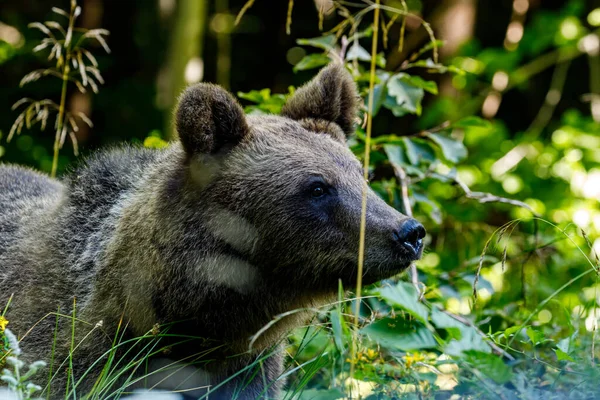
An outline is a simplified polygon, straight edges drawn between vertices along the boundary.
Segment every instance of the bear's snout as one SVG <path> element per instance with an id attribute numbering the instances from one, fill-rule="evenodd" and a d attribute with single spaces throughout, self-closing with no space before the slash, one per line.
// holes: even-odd
<path id="1" fill-rule="evenodd" d="M 392 233 L 392 237 L 395 243 L 409 253 L 414 260 L 419 259 L 423 248 L 423 243 L 422 239 L 425 237 L 426 233 L 425 229 L 419 222 L 411 218 L 402 222 Z"/>

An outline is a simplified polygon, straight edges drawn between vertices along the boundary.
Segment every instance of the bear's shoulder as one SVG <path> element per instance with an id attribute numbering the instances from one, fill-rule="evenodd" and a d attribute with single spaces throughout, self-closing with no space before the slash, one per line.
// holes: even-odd
<path id="1" fill-rule="evenodd" d="M 9 202 L 15 200 L 42 196 L 58 192 L 62 187 L 60 182 L 32 169 L 20 166 L 8 164 L 0 164 L 0 203 Z"/>
<path id="2" fill-rule="evenodd" d="M 135 188 L 145 174 L 161 156 L 165 150 L 150 149 L 139 146 L 125 145 L 97 152 L 86 158 L 63 178 L 67 188 L 70 203 L 74 206 L 82 206 L 87 209 L 106 206 L 117 201 L 120 195 Z"/>

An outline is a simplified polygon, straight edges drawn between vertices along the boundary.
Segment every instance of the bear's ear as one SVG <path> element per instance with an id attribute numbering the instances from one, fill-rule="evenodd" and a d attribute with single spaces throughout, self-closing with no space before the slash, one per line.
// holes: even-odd
<path id="1" fill-rule="evenodd" d="M 309 82 L 296 90 L 295 94 L 287 101 L 282 110 L 282 115 L 286 116 L 299 121 L 307 118 L 336 123 L 342 129 L 346 136 L 353 134 L 357 115 L 359 98 L 356 86 L 351 76 L 341 63 L 332 63 L 320 71 L 318 75 Z"/>
<path id="2" fill-rule="evenodd" d="M 238 144 L 249 131 L 244 111 L 234 97 L 222 88 L 216 85 L 205 83 L 200 83 L 187 88 L 180 97 L 176 113 L 176 128 L 181 142 L 185 150 L 189 155 L 204 154 L 213 154 L 218 152 L 222 149 L 228 149 Z"/>

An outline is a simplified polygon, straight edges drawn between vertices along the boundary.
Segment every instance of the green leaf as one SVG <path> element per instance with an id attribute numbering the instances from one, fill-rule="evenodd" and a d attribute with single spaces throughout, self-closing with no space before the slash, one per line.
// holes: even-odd
<path id="1" fill-rule="evenodd" d="M 463 76 L 467 74 L 465 71 L 453 65 L 446 66 L 442 64 L 436 63 L 430 58 L 424 60 L 419 60 L 412 63 L 408 64 L 407 68 L 413 68 L 411 67 L 421 68 L 425 68 L 431 73 L 438 73 L 442 74 L 448 72 Z"/>
<path id="2" fill-rule="evenodd" d="M 466 158 L 467 154 L 467 151 L 463 143 L 448 136 L 440 133 L 431 133 L 427 136 L 439 146 L 445 159 L 453 163 L 457 163 Z"/>
<path id="3" fill-rule="evenodd" d="M 384 144 L 383 147 L 389 161 L 394 164 L 401 166 L 408 165 L 408 160 L 405 151 L 405 149 L 401 146 L 393 144 Z"/>
<path id="4" fill-rule="evenodd" d="M 421 88 L 430 93 L 436 95 L 438 94 L 438 88 L 436 82 L 432 81 L 427 81 L 418 76 L 414 76 L 406 74 L 404 79 L 413 86 Z"/>
<path id="5" fill-rule="evenodd" d="M 569 353 L 572 349 L 572 344 L 578 335 L 578 331 L 575 331 L 572 335 L 564 339 L 560 340 L 557 344 L 558 349 L 565 353 Z"/>
<path id="6" fill-rule="evenodd" d="M 505 364 L 499 356 L 486 352 L 472 351 L 468 351 L 466 359 L 476 369 L 499 384 L 503 384 L 509 382 L 512 378 L 513 374 L 511 368 Z"/>
<path id="7" fill-rule="evenodd" d="M 149 136 L 144 139 L 143 146 L 147 148 L 160 149 L 165 148 L 168 146 L 168 142 L 165 141 L 159 137 L 153 136 Z"/>
<path id="8" fill-rule="evenodd" d="M 325 50 L 332 50 L 336 43 L 337 39 L 335 35 L 331 34 L 332 35 L 328 35 L 314 38 L 307 38 L 299 39 L 296 41 L 298 45 L 310 46 L 318 48 Z"/>
<path id="9" fill-rule="evenodd" d="M 376 65 L 381 68 L 385 68 L 387 61 L 385 55 L 386 54 L 382 52 L 376 55 Z"/>
<path id="10" fill-rule="evenodd" d="M 491 128 L 492 126 L 491 122 L 482 118 L 475 116 L 468 116 L 455 122 L 451 126 L 454 128 L 467 128 L 474 127 L 487 128 Z"/>
<path id="11" fill-rule="evenodd" d="M 554 349 L 555 353 L 557 357 L 558 361 L 567 361 L 574 362 L 575 360 L 568 354 L 560 349 L 556 348 L 558 349 Z"/>
<path id="12" fill-rule="evenodd" d="M 522 327 L 520 326 L 514 326 L 506 329 L 503 334 L 505 338 L 509 338 L 514 334 L 520 331 Z"/>
<path id="13" fill-rule="evenodd" d="M 301 360 L 307 360 L 325 352 L 334 350 L 334 345 L 331 341 L 330 333 L 322 329 L 310 326 L 308 327 L 295 330 L 289 337 L 291 341 L 298 349 L 295 355 L 296 359 Z"/>
<path id="14" fill-rule="evenodd" d="M 319 53 L 321 54 L 311 54 L 304 57 L 294 66 L 293 70 L 296 72 L 302 70 L 306 70 L 318 68 L 322 66 L 326 65 L 330 62 L 330 58 L 325 54 Z"/>
<path id="15" fill-rule="evenodd" d="M 376 137 L 371 139 L 371 143 L 376 144 L 384 144 L 403 145 L 403 141 L 404 137 L 395 135 L 396 134 L 391 134 L 387 135 L 380 135 Z"/>
<path id="16" fill-rule="evenodd" d="M 410 66 L 415 67 L 419 67 L 432 68 L 444 70 L 441 72 L 445 72 L 447 71 L 447 67 L 441 64 L 437 63 L 436 63 L 430 58 L 426 58 L 428 59 L 415 61 L 415 62 L 410 64 Z"/>
<path id="17" fill-rule="evenodd" d="M 387 82 L 388 96 L 384 105 L 392 111 L 395 116 L 401 116 L 410 113 L 420 115 L 422 107 L 421 106 L 421 102 L 424 96 L 424 89 L 416 86 L 409 82 L 409 78 L 410 76 L 404 73 L 400 73 L 392 76 Z"/>
<path id="18" fill-rule="evenodd" d="M 443 222 L 441 209 L 438 204 L 425 195 L 414 190 L 412 196 L 416 203 L 420 205 L 422 211 L 428 214 L 431 219 L 437 224 L 439 225 Z"/>
<path id="19" fill-rule="evenodd" d="M 303 390 L 299 397 L 294 397 L 295 399 L 300 400 L 335 400 L 340 399 L 345 397 L 345 394 L 339 389 L 320 390 L 316 389 L 306 389 L 308 390 Z"/>
<path id="20" fill-rule="evenodd" d="M 436 160 L 435 154 L 433 150 L 425 140 L 414 138 L 409 138 L 403 137 L 403 143 L 406 149 L 406 153 L 410 162 L 414 166 L 418 166 L 424 161 L 432 162 Z"/>
<path id="21" fill-rule="evenodd" d="M 238 97 L 242 99 L 250 101 L 257 104 L 244 107 L 245 112 L 251 114 L 279 114 L 286 100 L 286 95 L 282 94 L 274 94 L 272 95 L 269 89 L 263 89 L 259 91 L 255 90 L 246 93 L 242 92 L 238 92 Z M 288 88 L 290 95 L 293 91 L 293 87 Z"/>
<path id="22" fill-rule="evenodd" d="M 418 294 L 414 286 L 410 283 L 401 281 L 395 286 L 384 286 L 374 291 L 377 295 L 386 301 L 390 305 L 401 308 L 408 312 L 415 317 L 425 323 L 428 319 L 429 309 L 418 300 Z"/>
<path id="23" fill-rule="evenodd" d="M 409 325 L 401 318 L 394 319 L 390 318 L 385 318 L 361 329 L 362 333 L 369 336 L 369 338 L 384 347 L 394 350 L 409 351 L 427 348 L 435 348 L 437 343 L 433 335 L 428 329 L 421 325 Z"/>
<path id="24" fill-rule="evenodd" d="M 351 60 L 370 61 L 371 57 L 370 53 L 361 46 L 359 45 L 357 41 L 354 42 L 354 43 L 347 52 L 346 55 L 346 60 Z"/>
<path id="25" fill-rule="evenodd" d="M 237 94 L 239 98 L 254 102 L 255 103 L 261 103 L 267 100 L 271 97 L 270 89 L 266 88 L 259 91 L 257 90 L 252 90 L 249 92 L 238 92 Z"/>
<path id="26" fill-rule="evenodd" d="M 384 83 L 380 83 L 375 85 L 373 89 L 373 108 L 372 112 L 373 116 L 376 116 L 384 101 L 387 95 L 387 87 Z M 368 106 L 368 94 L 366 100 L 367 108 Z"/>
<path id="27" fill-rule="evenodd" d="M 527 327 L 526 329 L 526 333 L 530 340 L 534 345 L 537 345 L 542 343 L 545 341 L 545 337 L 542 331 L 536 330 L 531 327 Z"/>
<path id="28" fill-rule="evenodd" d="M 431 312 L 431 319 L 434 325 L 438 328 L 442 328 L 446 329 L 451 328 L 456 328 L 461 329 L 465 327 L 466 325 L 460 322 L 453 318 L 434 306 Z"/>
<path id="29" fill-rule="evenodd" d="M 445 346 L 445 352 L 450 355 L 460 357 L 464 356 L 467 351 L 475 351 L 487 353 L 491 353 L 491 349 L 474 327 L 468 326 L 464 326 L 460 329 L 462 337 L 459 340 L 453 339 Z"/>
<path id="30" fill-rule="evenodd" d="M 334 341 L 341 354 L 344 350 L 344 343 L 343 339 L 344 333 L 343 324 L 343 320 L 341 319 L 340 310 L 336 309 L 330 310 L 330 319 L 332 327 Z"/>

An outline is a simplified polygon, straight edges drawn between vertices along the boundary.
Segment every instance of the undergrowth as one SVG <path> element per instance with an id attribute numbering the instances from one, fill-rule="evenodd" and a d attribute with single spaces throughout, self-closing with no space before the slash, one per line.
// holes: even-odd
<path id="1" fill-rule="evenodd" d="M 443 65 L 438 58 L 438 49 L 444 43 L 434 37 L 430 25 L 412 13 L 406 1 L 399 8 L 368 1 L 360 3 L 333 2 L 342 22 L 321 37 L 298 40 L 298 44 L 312 52 L 296 63 L 295 71 L 315 70 L 330 62 L 343 62 L 354 77 L 364 101 L 362 122 L 348 145 L 365 163 L 365 171 L 378 194 L 394 207 L 427 223 L 430 251 L 406 279 L 391 279 L 366 288 L 340 288 L 338 301 L 315 312 L 314 320 L 291 334 L 284 344 L 289 366 L 281 378 L 287 381 L 285 399 L 343 399 L 443 398 L 562 399 L 586 399 L 600 396 L 596 331 L 600 314 L 598 290 L 599 259 L 593 248 L 598 239 L 568 222 L 554 222 L 538 203 L 471 189 L 465 178 L 484 174 L 474 162 L 469 164 L 466 144 L 484 149 L 486 140 L 496 147 L 495 137 L 504 135 L 503 127 L 496 121 L 457 113 L 457 118 L 440 121 L 409 133 L 388 132 L 372 121 L 381 118 L 416 116 L 434 122 L 423 105 L 427 96 L 438 96 L 437 74 L 449 75 L 466 82 L 477 78 L 464 57 Z M 141 373 L 149 357 L 168 351 L 161 344 L 161 338 L 168 337 L 168 327 L 159 327 L 138 338 L 125 339 L 121 330 L 114 333 L 113 348 L 96 362 L 103 366 L 90 394 L 80 394 L 77 389 L 86 376 L 70 378 L 67 398 L 103 399 L 123 396 L 131 392 L 130 385 L 145 381 L 154 374 L 179 371 L 182 365 L 171 365 L 152 373 Z M 431 39 L 393 70 L 386 69 L 386 61 L 391 49 L 403 48 L 406 22 L 409 17 L 418 19 Z M 287 96 L 264 89 L 237 94 L 247 102 L 247 113 L 279 113 Z M 591 118 L 579 116 L 576 122 L 570 113 L 564 116 L 560 129 L 576 138 L 600 130 Z M 10 322 L 0 316 L 0 365 L 9 359 L 11 346 L 5 329 Z M 572 148 L 533 143 L 539 154 L 567 152 Z M 51 360 L 45 390 L 51 386 L 54 372 L 73 360 Z M 492 208 L 502 222 L 490 223 L 476 218 Z M 144 143 L 150 148 L 167 145 L 155 134 Z M 253 370 L 261 374 L 261 361 L 269 356 L 268 352 L 240 374 Z M 397 28 L 398 44 L 390 43 L 390 32 Z M 122 366 L 122 353 L 132 355 L 133 360 Z M 75 314 L 67 316 L 57 313 L 48 317 L 77 319 Z M 475 217 L 467 222 L 456 217 L 458 213 Z M 291 28 L 293 12 L 291 1 L 287 30 Z M 71 342 L 72 357 L 80 343 Z M 270 323 L 255 335 L 262 335 L 271 327 Z M 275 321 L 303 310 L 292 310 Z M 189 357 L 209 358 L 210 352 Z M 253 5 L 249 0 L 239 17 Z M 355 290 L 355 295 L 347 297 L 348 290 Z M 16 367 L 12 358 L 9 366 Z"/>

